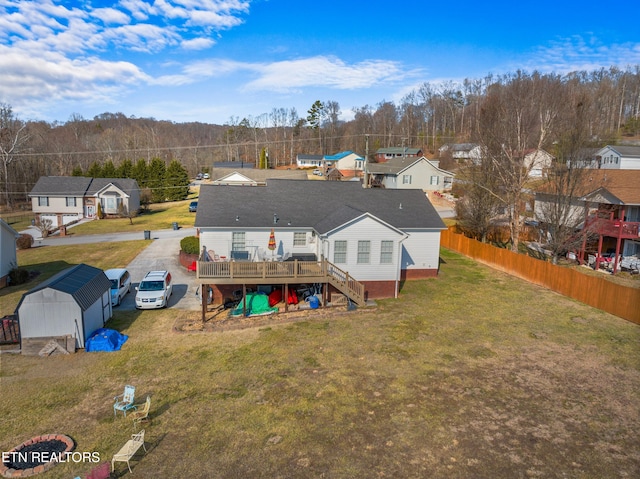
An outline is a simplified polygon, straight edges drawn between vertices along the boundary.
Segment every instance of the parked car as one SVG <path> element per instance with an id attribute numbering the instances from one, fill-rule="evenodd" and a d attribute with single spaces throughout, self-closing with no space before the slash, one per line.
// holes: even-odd
<path id="1" fill-rule="evenodd" d="M 323 176 L 323 173 L 321 169 L 316 168 L 316 169 L 313 170 L 313 175 L 319 176 Z"/>
<path id="2" fill-rule="evenodd" d="M 119 269 L 110 269 L 105 271 L 105 274 L 111 283 L 110 296 L 111 294 L 111 304 L 115 306 L 120 305 L 123 297 L 130 291 L 131 283 L 131 277 L 127 269 L 117 268 Z"/>
<path id="3" fill-rule="evenodd" d="M 211 176 L 207 173 L 206 172 L 203 176 L 203 179 L 208 180 L 210 177 Z"/>
<path id="4" fill-rule="evenodd" d="M 189 212 L 196 212 L 197 210 L 198 202 L 196 201 L 192 201 L 189 205 Z"/>
<path id="5" fill-rule="evenodd" d="M 135 300 L 137 309 L 153 309 L 166 307 L 171 296 L 172 292 L 172 281 L 171 274 L 167 271 L 149 271 L 136 288 L 137 291 Z"/>
<path id="6" fill-rule="evenodd" d="M 202 173 L 198 173 L 195 178 L 197 180 L 201 180 L 203 178 L 203 174 Z"/>

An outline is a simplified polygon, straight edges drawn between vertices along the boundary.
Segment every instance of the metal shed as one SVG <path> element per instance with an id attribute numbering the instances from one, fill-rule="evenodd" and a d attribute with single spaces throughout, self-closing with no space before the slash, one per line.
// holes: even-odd
<path id="1" fill-rule="evenodd" d="M 76 348 L 85 348 L 85 342 L 95 330 L 102 328 L 112 315 L 110 296 L 110 282 L 102 270 L 85 264 L 80 264 L 64 270 L 24 294 L 16 309 L 19 320 L 21 339 L 21 346 L 23 353 L 31 347 L 42 347 L 47 341 L 74 338 Z"/>

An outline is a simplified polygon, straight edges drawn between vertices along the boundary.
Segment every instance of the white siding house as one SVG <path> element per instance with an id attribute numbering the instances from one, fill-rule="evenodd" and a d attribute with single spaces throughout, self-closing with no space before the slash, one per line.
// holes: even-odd
<path id="1" fill-rule="evenodd" d="M 372 163 L 367 165 L 367 170 L 369 174 L 369 178 L 372 186 L 378 186 L 390 189 L 419 189 L 425 191 L 436 191 L 441 192 L 451 189 L 454 176 L 454 174 L 440 168 L 435 164 L 424 157 L 419 158 L 396 158 L 384 163 Z"/>
<path id="2" fill-rule="evenodd" d="M 614 146 L 608 145 L 596 152 L 596 159 L 595 163 L 599 169 L 615 169 L 636 170 L 640 170 L 640 146 L 626 146 L 618 145 Z"/>
<path id="3" fill-rule="evenodd" d="M 29 194 L 32 202 L 32 209 L 38 221 L 47 220 L 51 221 L 52 229 L 85 218 L 93 218 L 97 215 L 99 202 L 104 214 L 117 215 L 122 212 L 137 212 L 140 207 L 140 192 L 136 181 L 132 179 L 121 179 L 74 177 L 40 177 L 38 181 Z"/>
<path id="4" fill-rule="evenodd" d="M 16 240 L 19 235 L 10 225 L 0 218 L 0 288 L 5 287 L 7 284 L 8 275 L 12 268 L 17 266 Z"/>
<path id="5" fill-rule="evenodd" d="M 323 165 L 325 172 L 330 168 L 335 168 L 345 177 L 355 177 L 362 176 L 364 169 L 364 158 L 351 151 L 345 151 L 332 155 L 325 155 L 323 158 Z"/>
<path id="6" fill-rule="evenodd" d="M 201 186 L 195 225 L 200 233 L 200 248 L 210 252 L 210 256 L 222 261 L 237 260 L 253 261 L 303 259 L 319 260 L 324 258 L 367 286 L 368 297 L 395 297 L 401 280 L 436 276 L 439 268 L 440 233 L 446 227 L 422 190 L 398 190 L 364 189 L 359 183 L 314 181 L 268 180 L 266 186 L 246 189 L 232 186 Z M 275 238 L 275 249 L 269 250 L 269 242 L 272 231 Z"/>

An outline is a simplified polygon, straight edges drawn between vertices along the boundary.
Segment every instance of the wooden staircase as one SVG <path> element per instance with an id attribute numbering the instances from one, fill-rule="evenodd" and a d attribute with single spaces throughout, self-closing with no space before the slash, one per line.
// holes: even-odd
<path id="1" fill-rule="evenodd" d="M 329 262 L 325 260 L 327 278 L 329 283 L 341 292 L 357 305 L 360 306 L 365 306 L 366 302 L 364 292 L 364 285 L 350 276 L 348 272 L 346 272 Z"/>

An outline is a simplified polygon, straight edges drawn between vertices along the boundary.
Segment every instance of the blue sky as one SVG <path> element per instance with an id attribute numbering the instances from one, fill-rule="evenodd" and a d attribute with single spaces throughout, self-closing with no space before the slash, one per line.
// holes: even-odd
<path id="1" fill-rule="evenodd" d="M 564 73 L 572 71 L 640 65 L 640 30 L 634 22 L 640 17 L 640 1 L 624 2 L 615 12 L 601 2 L 564 0 L 527 2 L 483 1 L 436 2 L 421 0 L 369 1 L 245 0 L 134 0 L 108 1 L 0 0 L 0 103 L 9 104 L 21 119 L 65 122 L 75 113 L 89 119 L 105 111 L 178 122 L 195 121 L 221 124 L 246 117 L 256 119 L 276 108 L 295 108 L 303 118 L 315 100 L 339 102 L 343 119 L 351 119 L 353 107 L 374 106 L 383 100 L 396 102 L 423 83 L 456 82 L 519 70 Z"/>

